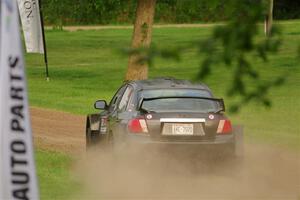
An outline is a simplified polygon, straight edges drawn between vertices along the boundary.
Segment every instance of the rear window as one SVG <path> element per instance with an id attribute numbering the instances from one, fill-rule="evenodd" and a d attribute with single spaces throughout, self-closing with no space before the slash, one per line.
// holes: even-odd
<path id="1" fill-rule="evenodd" d="M 205 97 L 212 98 L 211 94 L 207 90 L 184 89 L 160 89 L 158 90 L 145 90 L 141 92 L 141 97 L 144 98 L 170 97 L 174 97 L 172 98 L 156 99 L 148 101 L 143 102 L 142 108 L 149 111 L 160 112 L 199 112 L 204 113 L 217 111 L 219 107 L 217 102 L 213 100 L 204 99 L 190 98 L 181 98 L 184 97 Z"/>
<path id="2" fill-rule="evenodd" d="M 176 96 L 180 97 L 185 96 L 204 97 L 212 97 L 210 93 L 206 90 L 188 89 L 158 89 L 154 90 L 144 90 L 141 92 L 141 96 L 144 98 L 152 98 L 161 97 L 172 96 Z"/>

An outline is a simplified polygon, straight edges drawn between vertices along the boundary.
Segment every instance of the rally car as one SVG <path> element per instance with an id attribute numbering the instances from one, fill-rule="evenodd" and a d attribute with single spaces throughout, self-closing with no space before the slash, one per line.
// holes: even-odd
<path id="1" fill-rule="evenodd" d="M 224 114 L 225 108 L 223 99 L 215 98 L 209 88 L 204 84 L 194 84 L 185 80 L 179 80 L 172 78 L 155 78 L 157 79 L 133 81 L 127 82 L 120 87 L 108 105 L 105 100 L 99 100 L 95 102 L 94 107 L 102 111 L 100 113 L 87 115 L 86 128 L 86 141 L 87 147 L 98 145 L 112 145 L 127 144 L 133 147 L 143 145 L 163 146 L 172 148 L 183 146 L 200 151 L 202 147 L 211 147 L 232 156 L 241 154 L 242 140 L 242 131 L 236 126 L 232 126 L 231 120 Z"/>

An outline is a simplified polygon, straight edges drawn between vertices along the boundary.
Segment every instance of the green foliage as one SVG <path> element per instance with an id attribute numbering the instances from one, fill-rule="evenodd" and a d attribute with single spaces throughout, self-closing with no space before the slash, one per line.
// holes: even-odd
<path id="1" fill-rule="evenodd" d="M 252 66 L 250 60 L 253 59 L 260 59 L 266 63 L 270 53 L 276 53 L 280 47 L 281 41 L 279 29 L 274 25 L 271 36 L 263 38 L 257 41 L 256 38 L 259 33 L 259 22 L 261 22 L 265 14 L 265 5 L 259 1 L 251 1 L 227 0 L 227 4 L 224 8 L 228 17 L 228 22 L 224 25 L 215 27 L 210 37 L 204 40 L 202 39 L 195 40 L 192 45 L 186 47 L 179 52 L 182 52 L 195 47 L 199 49 L 195 59 L 204 58 L 196 78 L 194 79 L 203 81 L 213 73 L 220 70 L 222 66 L 231 71 L 231 85 L 226 90 L 228 96 L 236 98 L 236 103 L 230 107 L 230 112 L 236 112 L 251 101 L 255 101 L 267 107 L 271 107 L 271 101 L 268 95 L 269 90 L 273 87 L 282 85 L 287 77 L 286 74 L 276 77 L 272 80 L 267 82 L 262 79 L 257 69 Z M 181 48 L 179 46 L 176 51 L 167 49 L 167 50 L 151 47 L 148 51 L 141 49 L 131 52 L 140 56 L 140 62 L 147 62 L 152 65 L 154 57 L 158 56 L 178 59 L 180 53 L 177 51 Z"/>
<path id="2" fill-rule="evenodd" d="M 85 24 L 115 24 L 132 23 L 134 19 L 137 0 L 44 0 L 42 1 L 46 24 L 47 23 L 59 27 L 62 25 Z M 231 17 L 229 16 L 226 10 L 231 1 L 223 0 L 157 0 L 155 19 L 156 23 L 191 23 L 208 22 L 223 21 Z M 294 19 L 300 17 L 300 5 L 299 1 L 291 0 L 276 0 L 274 6 L 274 14 L 275 19 Z M 265 8 L 268 0 L 264 0 Z M 254 1 L 239 1 L 242 2 L 256 2 Z"/>
<path id="3" fill-rule="evenodd" d="M 227 90 L 227 95 L 231 96 L 241 96 L 240 101 L 231 107 L 231 112 L 237 112 L 239 108 L 254 100 L 260 102 L 267 107 L 271 107 L 271 101 L 267 95 L 271 87 L 281 85 L 287 76 L 280 76 L 269 82 L 265 82 L 261 79 L 257 70 L 255 70 L 249 61 L 251 59 L 261 59 L 266 62 L 268 59 L 268 53 L 276 53 L 279 47 L 281 41 L 278 29 L 275 26 L 272 31 L 272 35 L 257 42 L 253 39 L 259 34 L 259 26 L 258 24 L 264 16 L 264 5 L 258 2 L 252 1 L 246 1 L 242 2 L 238 0 L 228 0 L 227 15 L 230 21 L 224 26 L 220 26 L 215 29 L 210 39 L 200 43 L 201 52 L 205 53 L 206 57 L 201 67 L 198 75 L 198 79 L 202 80 L 210 75 L 213 70 L 219 70 L 213 66 L 217 63 L 224 63 L 225 66 L 233 71 L 232 78 L 232 84 Z M 247 86 L 246 79 L 251 79 L 252 84 Z"/>
<path id="4" fill-rule="evenodd" d="M 131 22 L 134 16 L 136 2 L 131 0 L 73 0 L 66 0 L 62 1 L 58 0 L 44 0 L 43 3 L 43 9 L 46 23 L 57 26 L 75 24 L 97 24 L 120 23 L 127 23 Z"/>
<path id="5" fill-rule="evenodd" d="M 295 19 L 300 18 L 300 1 L 296 0 L 274 0 L 274 9 L 275 19 Z"/>
<path id="6" fill-rule="evenodd" d="M 161 0 L 157 2 L 156 8 L 156 12 L 155 16 L 156 22 L 175 23 L 189 23 L 206 22 L 223 21 L 227 19 L 227 17 L 224 12 L 224 6 L 227 0 L 217 0 L 219 1 L 213 0 Z"/>

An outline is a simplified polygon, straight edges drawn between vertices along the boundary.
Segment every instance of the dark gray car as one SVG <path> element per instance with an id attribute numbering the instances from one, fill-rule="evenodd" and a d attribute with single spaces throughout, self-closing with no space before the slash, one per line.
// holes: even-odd
<path id="1" fill-rule="evenodd" d="M 169 78 L 157 78 L 157 79 L 128 82 L 121 86 L 112 99 L 108 106 L 105 100 L 100 100 L 95 103 L 95 108 L 103 111 L 97 114 L 88 115 L 86 127 L 86 136 L 87 146 L 111 144 L 129 144 L 134 147 L 136 145 L 144 144 L 156 146 L 169 146 L 176 147 L 183 146 L 197 150 L 204 146 L 220 150 L 227 154 L 234 155 L 241 152 L 240 148 L 242 143 L 242 135 L 241 131 L 231 125 L 231 121 L 224 115 L 225 109 L 223 99 L 214 98 L 210 89 L 205 84 L 193 84 L 188 81 Z"/>

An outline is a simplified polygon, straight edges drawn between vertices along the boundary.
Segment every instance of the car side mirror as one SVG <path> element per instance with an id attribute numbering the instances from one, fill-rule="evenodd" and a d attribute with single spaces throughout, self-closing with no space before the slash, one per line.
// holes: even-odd
<path id="1" fill-rule="evenodd" d="M 102 110 L 106 110 L 108 106 L 107 105 L 106 101 L 104 100 L 99 100 L 95 102 L 94 107 L 96 109 Z"/>

